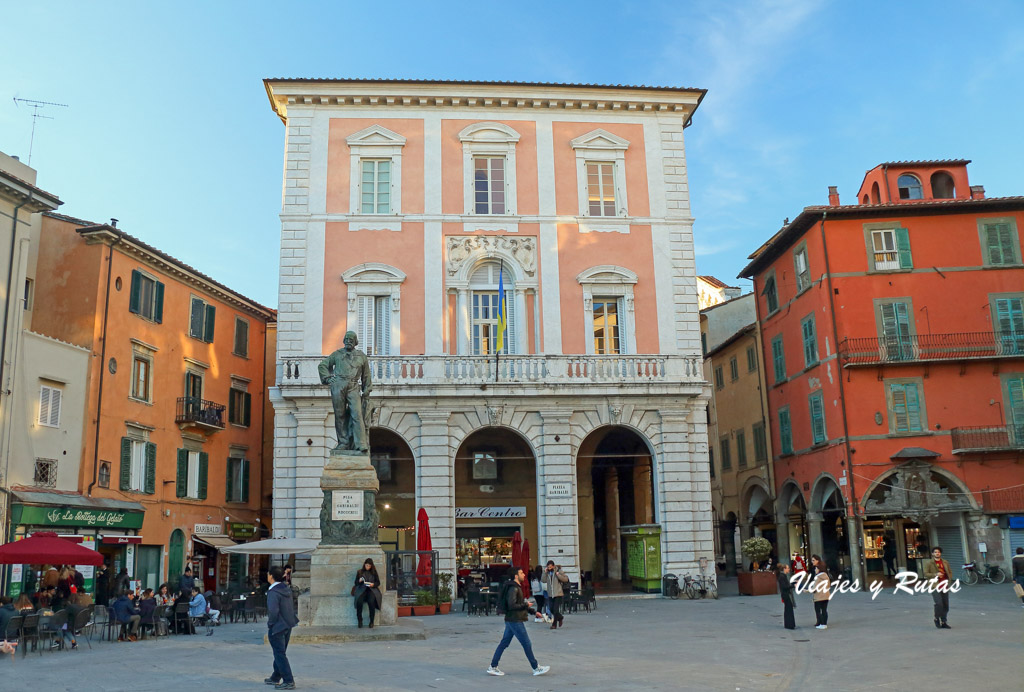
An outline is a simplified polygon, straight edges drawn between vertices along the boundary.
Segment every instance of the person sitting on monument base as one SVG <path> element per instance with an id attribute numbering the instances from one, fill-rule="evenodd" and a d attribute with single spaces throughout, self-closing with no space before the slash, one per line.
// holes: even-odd
<path id="1" fill-rule="evenodd" d="M 369 442 L 367 431 L 367 420 L 369 411 L 368 396 L 372 386 L 369 363 L 365 353 L 357 349 L 358 337 L 354 331 L 347 331 L 344 338 L 344 348 L 335 351 L 319 364 L 318 371 L 321 382 L 330 387 L 338 444 L 331 453 L 348 451 L 360 454 L 368 453 Z"/>
<path id="2" fill-rule="evenodd" d="M 363 619 L 362 615 L 363 603 L 367 604 L 369 611 L 369 627 L 374 628 L 375 612 L 381 608 L 382 597 L 378 573 L 371 558 L 367 558 L 361 569 L 357 571 L 352 593 L 355 598 L 354 604 L 356 611 L 359 629 L 363 627 Z"/>

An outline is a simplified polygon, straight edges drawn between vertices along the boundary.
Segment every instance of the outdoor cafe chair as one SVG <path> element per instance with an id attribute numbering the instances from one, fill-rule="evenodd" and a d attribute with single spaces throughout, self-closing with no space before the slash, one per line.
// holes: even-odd
<path id="1" fill-rule="evenodd" d="M 190 626 L 189 611 L 189 605 L 186 601 L 174 605 L 173 616 L 173 626 L 175 633 L 182 634 L 185 630 L 185 628 Z"/>
<path id="2" fill-rule="evenodd" d="M 107 607 L 103 605 L 95 605 L 93 610 L 91 627 L 88 635 L 91 640 L 92 633 L 98 630 L 100 633 L 100 641 L 103 637 L 103 630 L 107 627 L 109 619 L 109 612 Z"/>
<path id="3" fill-rule="evenodd" d="M 20 644 L 22 637 L 22 627 L 24 616 L 20 615 L 15 615 L 8 621 L 6 630 L 3 634 L 3 637 L 9 642 L 18 641 Z"/>
<path id="4" fill-rule="evenodd" d="M 256 597 L 253 593 L 246 596 L 243 608 L 243 613 L 242 613 L 244 622 L 248 623 L 250 617 L 255 621 L 257 618 L 256 601 Z"/>
<path id="5" fill-rule="evenodd" d="M 79 611 L 75 616 L 74 620 L 68 625 L 73 637 L 80 634 L 84 636 L 89 647 L 91 650 L 91 643 L 90 639 L 95 624 L 93 618 L 93 606 L 89 606 Z"/>
<path id="6" fill-rule="evenodd" d="M 68 610 L 60 610 L 49 616 L 41 616 L 37 631 L 37 644 L 45 640 L 53 646 L 63 649 L 65 640 L 64 633 L 64 628 L 68 621 Z M 42 655 L 43 647 L 37 645 L 40 655 Z"/>
<path id="7" fill-rule="evenodd" d="M 34 613 L 24 615 L 21 632 L 20 646 L 24 657 L 27 653 L 29 641 L 38 649 L 39 614 Z"/>

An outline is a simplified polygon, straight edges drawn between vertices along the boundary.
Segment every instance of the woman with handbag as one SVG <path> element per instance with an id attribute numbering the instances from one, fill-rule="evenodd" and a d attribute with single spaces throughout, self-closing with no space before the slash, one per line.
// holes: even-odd
<path id="1" fill-rule="evenodd" d="M 796 628 L 794 610 L 796 606 L 795 600 L 794 587 L 790 580 L 790 565 L 786 563 L 780 563 L 778 568 L 777 577 L 777 582 L 782 602 L 784 606 L 784 627 L 791 630 Z"/>
<path id="2" fill-rule="evenodd" d="M 810 587 L 816 618 L 816 629 L 827 629 L 828 615 L 827 608 L 832 595 L 830 578 L 825 564 L 818 555 L 811 555 L 813 574 L 813 580 Z"/>
<path id="3" fill-rule="evenodd" d="M 367 558 L 361 569 L 357 571 L 351 593 L 355 598 L 354 604 L 359 628 L 363 627 L 362 609 L 364 602 L 369 608 L 369 627 L 374 628 L 375 611 L 381 608 L 382 598 L 378 573 L 371 558 Z"/>

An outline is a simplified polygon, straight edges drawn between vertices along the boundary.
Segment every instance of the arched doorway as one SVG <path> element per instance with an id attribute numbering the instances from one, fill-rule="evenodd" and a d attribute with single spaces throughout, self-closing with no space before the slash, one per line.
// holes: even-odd
<path id="1" fill-rule="evenodd" d="M 628 581 L 627 556 L 622 527 L 656 523 L 653 472 L 653 457 L 648 443 L 640 434 L 624 426 L 606 426 L 591 432 L 582 442 L 577 458 L 577 475 L 581 571 L 590 573 L 595 585 Z"/>
<path id="2" fill-rule="evenodd" d="M 473 431 L 461 444 L 455 458 L 455 517 L 456 567 L 461 577 L 471 573 L 479 573 L 489 582 L 499 581 L 510 568 L 514 533 L 519 530 L 522 538 L 530 542 L 531 560 L 535 565 L 539 560 L 537 505 L 536 460 L 531 446 L 519 433 L 509 428 L 490 426 Z"/>
<path id="3" fill-rule="evenodd" d="M 379 488 L 377 499 L 377 508 L 380 525 L 378 539 L 383 550 L 414 550 L 416 538 L 415 531 L 415 517 L 416 513 L 415 494 L 416 472 L 414 456 L 409 446 L 401 436 L 388 428 L 372 427 L 369 431 L 371 462 L 377 473 Z"/>
<path id="4" fill-rule="evenodd" d="M 806 562 L 809 558 L 809 548 L 806 504 L 802 492 L 794 481 L 784 483 L 779 497 L 783 515 L 786 520 L 788 535 L 788 545 L 789 559 L 796 555 L 802 556 Z M 779 560 L 784 561 L 789 561 L 780 555 Z"/>
<path id="5" fill-rule="evenodd" d="M 172 533 L 169 541 L 168 552 L 168 568 L 167 581 L 173 583 L 184 572 L 184 549 L 185 537 L 183 532 L 179 529 L 175 529 Z"/>
<path id="6" fill-rule="evenodd" d="M 826 475 L 818 479 L 812 491 L 812 509 L 821 515 L 821 555 L 832 574 L 837 575 L 841 573 L 849 566 L 848 545 L 845 526 L 845 503 L 840 489 L 833 477 Z"/>

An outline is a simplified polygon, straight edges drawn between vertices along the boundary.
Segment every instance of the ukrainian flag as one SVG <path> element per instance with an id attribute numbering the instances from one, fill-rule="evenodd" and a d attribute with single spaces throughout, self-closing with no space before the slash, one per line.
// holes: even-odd
<path id="1" fill-rule="evenodd" d="M 506 330 L 507 320 L 507 309 L 505 293 L 503 287 L 503 261 L 499 271 L 499 285 L 498 289 L 499 297 L 497 321 L 496 353 L 500 353 L 504 347 L 504 334 Z"/>

